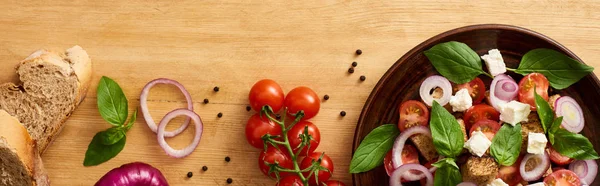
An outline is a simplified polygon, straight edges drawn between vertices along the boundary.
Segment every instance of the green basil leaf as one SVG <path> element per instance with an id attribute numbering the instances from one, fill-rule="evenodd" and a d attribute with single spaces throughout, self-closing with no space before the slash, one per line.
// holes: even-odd
<path id="1" fill-rule="evenodd" d="M 479 75 L 482 74 L 488 74 L 482 70 L 482 64 L 480 56 L 468 46 L 466 44 L 454 41 L 443 43 L 441 43 L 434 46 L 430 49 L 424 52 L 425 56 L 429 59 L 437 71 L 443 76 L 454 83 L 461 84 L 469 82 Z"/>
<path id="2" fill-rule="evenodd" d="M 538 114 L 541 121 L 542 126 L 545 132 L 549 132 L 548 131 L 552 124 L 554 119 L 554 113 L 549 104 L 546 100 L 545 100 L 539 95 L 537 93 L 534 87 L 534 92 L 535 102 Z"/>
<path id="3" fill-rule="evenodd" d="M 107 161 L 111 159 L 117 155 L 124 148 L 126 141 L 126 136 L 122 136 L 124 137 L 116 143 L 112 145 L 104 145 L 102 142 L 102 132 L 100 132 L 95 135 L 90 143 L 86 152 L 85 157 L 83 164 L 85 166 L 93 166 L 98 165 Z"/>
<path id="4" fill-rule="evenodd" d="M 430 127 L 432 135 L 434 145 L 438 153 L 443 156 L 452 158 L 456 157 L 461 154 L 463 147 L 464 143 L 463 134 L 460 126 L 455 117 L 451 114 L 443 107 L 436 101 L 434 101 L 432 107 L 430 122 Z"/>
<path id="5" fill-rule="evenodd" d="M 521 124 L 517 123 L 514 127 L 509 124 L 505 124 L 501 127 L 492 140 L 492 143 L 490 147 L 490 153 L 496 160 L 499 164 L 507 166 L 511 166 L 516 162 L 521 150 L 522 143 L 521 128 Z"/>
<path id="6" fill-rule="evenodd" d="M 126 127 L 125 126 L 125 130 L 126 132 L 130 130 L 135 122 L 137 118 L 137 114 L 138 110 L 136 109 L 133 114 L 132 114 L 128 123 Z"/>
<path id="7" fill-rule="evenodd" d="M 458 169 L 459 168 L 457 164 L 456 163 L 454 158 L 444 158 L 432 164 L 432 166 L 440 168 L 441 167 L 444 165 L 449 164 L 447 165 L 452 165 L 454 167 Z"/>
<path id="8" fill-rule="evenodd" d="M 396 138 L 400 132 L 395 124 L 386 124 L 378 127 L 372 130 L 364 139 L 356 150 L 350 163 L 349 173 L 358 173 L 368 171 L 374 168 L 383 164 L 383 160 L 386 154 L 392 147 Z"/>
<path id="9" fill-rule="evenodd" d="M 548 133 L 549 139 L 552 145 L 554 144 L 554 137 L 555 139 L 554 133 L 559 129 L 561 125 L 563 120 L 563 116 L 559 116 L 561 117 L 556 118 L 552 124 L 550 129 Z"/>
<path id="10" fill-rule="evenodd" d="M 125 136 L 125 132 L 123 128 L 121 127 L 114 126 L 114 127 L 108 129 L 104 131 L 100 132 L 101 138 L 101 143 L 104 145 L 112 145 L 118 142 Z"/>
<path id="11" fill-rule="evenodd" d="M 462 176 L 458 168 L 453 166 L 453 165 L 448 164 L 444 164 L 436 170 L 434 178 L 434 186 L 440 186 L 457 185 L 462 182 Z"/>
<path id="12" fill-rule="evenodd" d="M 561 155 L 580 160 L 596 159 L 600 158 L 597 153 L 594 149 L 591 143 L 584 135 L 572 133 L 564 129 L 559 128 L 554 134 L 555 142 L 553 146 L 555 150 L 561 154 Z"/>
<path id="13" fill-rule="evenodd" d="M 593 72 L 594 68 L 579 62 L 555 50 L 541 48 L 539 49 L 535 49 L 528 52 L 522 58 L 518 68 L 515 72 L 524 75 L 535 72 L 540 73 L 547 77 L 551 86 L 557 89 L 563 89 L 568 87 L 590 73 Z"/>
<path id="14" fill-rule="evenodd" d="M 119 126 L 125 123 L 128 115 L 128 103 L 126 98 L 120 86 L 113 80 L 105 76 L 104 75 L 101 79 L 97 88 L 97 103 L 100 114 L 104 120 L 115 126 Z"/>

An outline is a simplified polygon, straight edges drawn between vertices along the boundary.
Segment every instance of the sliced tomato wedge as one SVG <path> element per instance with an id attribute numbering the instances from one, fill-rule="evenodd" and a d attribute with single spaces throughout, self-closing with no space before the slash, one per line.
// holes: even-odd
<path id="1" fill-rule="evenodd" d="M 429 117 L 429 111 L 425 104 L 419 101 L 413 100 L 409 100 L 402 103 L 399 107 L 399 120 L 398 127 L 401 132 L 408 128 L 419 125 L 426 126 L 428 125 Z"/>
<path id="2" fill-rule="evenodd" d="M 497 132 L 500 128 L 501 127 L 499 123 L 495 121 L 487 119 L 482 119 L 484 120 L 480 120 L 471 127 L 469 133 L 469 137 L 473 132 L 478 131 L 480 131 L 485 134 L 487 138 L 491 141 Z"/>
<path id="3" fill-rule="evenodd" d="M 481 120 L 487 119 L 495 121 L 498 121 L 500 113 L 493 108 L 492 106 L 484 104 L 477 104 L 479 105 L 475 105 L 470 108 L 465 112 L 464 117 L 465 125 L 466 129 L 470 129 L 474 124 Z"/>
<path id="4" fill-rule="evenodd" d="M 562 170 L 558 170 L 554 172 L 548 176 L 544 179 L 544 183 L 548 186 L 580 186 L 581 182 L 577 175 L 573 172 L 569 170 L 563 169 Z"/>
<path id="5" fill-rule="evenodd" d="M 560 153 L 556 151 L 553 147 L 548 144 L 548 150 L 550 158 L 551 161 L 556 164 L 561 165 L 567 165 L 573 161 L 573 159 L 566 156 L 561 155 Z"/>
<path id="6" fill-rule="evenodd" d="M 476 77 L 476 78 L 469 82 L 464 84 L 456 85 L 457 86 L 453 89 L 455 93 L 456 92 L 462 89 L 467 89 L 473 101 L 473 104 L 477 104 L 481 103 L 485 96 L 486 87 L 485 87 L 484 83 L 480 78 Z"/>
<path id="7" fill-rule="evenodd" d="M 547 101 L 548 99 L 548 94 L 549 82 L 545 76 L 539 73 L 532 73 L 525 76 L 519 83 L 519 88 L 518 97 L 520 102 L 529 104 L 532 111 L 536 111 L 535 99 L 533 91 L 534 91 L 534 86 L 538 95 L 539 95 Z"/>
<path id="8" fill-rule="evenodd" d="M 419 164 L 418 153 L 416 149 L 413 145 L 407 144 L 406 143 L 402 151 L 402 160 L 404 164 L 411 163 L 415 163 Z M 384 158 L 384 166 L 386 170 L 386 174 L 387 173 L 389 177 L 391 174 L 395 169 L 392 162 L 392 150 L 390 150 L 386 155 Z"/>

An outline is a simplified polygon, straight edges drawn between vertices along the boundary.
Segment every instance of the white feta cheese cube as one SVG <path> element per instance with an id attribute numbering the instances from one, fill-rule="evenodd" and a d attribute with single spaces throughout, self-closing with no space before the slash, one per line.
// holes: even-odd
<path id="1" fill-rule="evenodd" d="M 496 179 L 491 182 L 492 183 L 487 184 L 487 186 L 509 186 L 509 185 L 505 183 L 502 179 L 498 178 L 496 178 Z"/>
<path id="2" fill-rule="evenodd" d="M 465 142 L 464 147 L 468 149 L 471 153 L 478 156 L 478 157 L 482 157 L 490 146 L 491 142 L 482 132 L 478 130 L 479 131 L 475 131 L 471 134 L 471 138 Z"/>
<path id="3" fill-rule="evenodd" d="M 510 124 L 514 126 L 515 125 L 520 122 L 524 121 L 528 121 L 528 116 L 531 111 L 530 109 L 530 105 L 526 104 L 516 101 L 513 100 L 501 106 L 500 116 L 500 120 Z"/>
<path id="4" fill-rule="evenodd" d="M 464 88 L 458 91 L 457 91 L 455 95 L 451 97 L 449 102 L 452 107 L 453 112 L 461 112 L 466 110 L 472 106 L 472 99 L 467 89 Z"/>
<path id="5" fill-rule="evenodd" d="M 485 62 L 488 69 L 488 70 L 492 76 L 496 76 L 500 74 L 502 74 L 506 72 L 506 66 L 504 62 L 501 54 L 499 50 L 497 49 L 493 49 L 488 51 L 488 53 L 481 57 Z"/>
<path id="6" fill-rule="evenodd" d="M 528 143 L 527 152 L 533 154 L 543 154 L 547 143 L 548 142 L 546 137 L 544 133 L 534 133 L 530 132 L 528 135 Z"/>

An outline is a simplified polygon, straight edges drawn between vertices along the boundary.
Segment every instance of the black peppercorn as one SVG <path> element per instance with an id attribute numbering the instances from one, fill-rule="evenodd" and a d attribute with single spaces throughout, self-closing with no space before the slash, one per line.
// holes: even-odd
<path id="1" fill-rule="evenodd" d="M 356 52 L 357 55 L 361 55 L 362 54 L 362 50 L 361 49 L 357 49 Z"/>
<path id="2" fill-rule="evenodd" d="M 326 100 L 328 100 L 330 98 L 329 95 L 324 95 L 323 99 Z"/>
<path id="3" fill-rule="evenodd" d="M 358 62 L 357 64 L 357 62 L 352 62 L 352 66 L 355 67 L 357 67 Z"/>
<path id="4" fill-rule="evenodd" d="M 349 68 L 348 71 L 348 73 L 354 73 L 354 68 Z"/>
<path id="5" fill-rule="evenodd" d="M 223 115 L 220 111 L 217 115 L 217 117 L 221 118 Z"/>
<path id="6" fill-rule="evenodd" d="M 187 175 L 188 178 L 190 178 L 194 175 L 193 174 L 192 172 L 188 172 Z"/>
<path id="7" fill-rule="evenodd" d="M 207 171 L 208 169 L 208 167 L 207 166 L 203 166 L 202 169 L 202 171 Z"/>
<path id="8" fill-rule="evenodd" d="M 249 111 L 252 109 L 251 106 L 246 106 L 246 110 Z"/>
<path id="9" fill-rule="evenodd" d="M 366 76 L 362 75 L 361 77 L 360 75 L 360 80 L 363 81 L 367 80 L 366 79 Z"/>
<path id="10" fill-rule="evenodd" d="M 342 116 L 346 116 L 346 112 L 345 111 L 341 111 L 340 114 Z"/>
<path id="11" fill-rule="evenodd" d="M 219 90 L 219 87 L 217 86 L 216 86 L 212 89 L 216 92 L 220 91 Z"/>
<path id="12" fill-rule="evenodd" d="M 204 104 L 208 104 L 209 103 L 209 99 L 206 98 L 203 100 Z"/>
<path id="13" fill-rule="evenodd" d="M 226 158 L 225 156 L 225 161 L 228 162 L 232 161 L 231 160 L 231 158 L 227 156 Z"/>
<path id="14" fill-rule="evenodd" d="M 226 180 L 228 184 L 230 184 L 234 181 L 233 180 L 232 178 L 227 178 L 227 180 Z"/>

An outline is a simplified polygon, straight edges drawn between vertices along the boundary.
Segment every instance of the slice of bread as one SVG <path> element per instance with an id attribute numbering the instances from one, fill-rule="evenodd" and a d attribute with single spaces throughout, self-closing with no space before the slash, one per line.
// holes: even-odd
<path id="1" fill-rule="evenodd" d="M 33 141 L 25 127 L 21 125 L 18 120 L 10 115 L 4 110 L 0 110 L 0 186 L 11 186 L 15 185 L 26 186 L 45 186 L 50 185 L 40 157 L 38 151 L 35 147 L 35 142 Z"/>
<path id="2" fill-rule="evenodd" d="M 17 65 L 16 71 L 22 83 L 18 84 L 11 83 L 7 83 L 0 85 L 0 109 L 4 110 L 11 115 L 17 117 L 20 122 L 26 127 L 32 137 L 37 143 L 39 152 L 42 153 L 59 133 L 64 126 L 65 121 L 84 98 L 90 83 L 92 66 L 91 61 L 86 51 L 79 46 L 75 46 L 62 53 L 58 53 L 46 50 L 38 50 Z"/>

